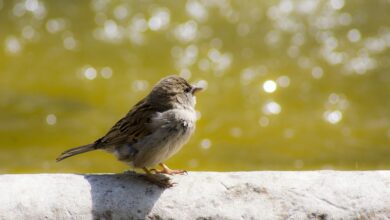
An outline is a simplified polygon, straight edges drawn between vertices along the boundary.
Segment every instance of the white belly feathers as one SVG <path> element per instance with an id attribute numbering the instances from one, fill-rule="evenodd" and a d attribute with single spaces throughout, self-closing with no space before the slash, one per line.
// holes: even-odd
<path id="1" fill-rule="evenodd" d="M 159 113 L 152 119 L 150 126 L 156 131 L 133 146 L 138 152 L 132 163 L 134 167 L 149 167 L 161 163 L 179 151 L 184 144 L 188 141 L 195 129 L 196 114 L 193 109 L 176 109 L 178 108 Z"/>

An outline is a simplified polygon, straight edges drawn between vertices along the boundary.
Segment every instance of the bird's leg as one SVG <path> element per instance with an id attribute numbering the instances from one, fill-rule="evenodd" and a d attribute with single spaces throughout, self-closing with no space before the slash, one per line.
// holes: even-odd
<path id="1" fill-rule="evenodd" d="M 143 176 L 145 180 L 162 188 L 168 188 L 173 186 L 173 183 L 171 182 L 169 178 L 160 178 L 156 175 L 155 175 L 149 170 L 145 167 L 143 168 L 141 168 L 145 171 L 146 175 L 144 176 Z"/>
<path id="2" fill-rule="evenodd" d="M 158 164 L 164 169 L 160 170 L 155 169 L 151 170 L 154 171 L 156 173 L 172 175 L 177 174 L 185 174 L 188 172 L 184 170 L 173 170 L 168 167 L 168 166 L 163 163 Z"/>

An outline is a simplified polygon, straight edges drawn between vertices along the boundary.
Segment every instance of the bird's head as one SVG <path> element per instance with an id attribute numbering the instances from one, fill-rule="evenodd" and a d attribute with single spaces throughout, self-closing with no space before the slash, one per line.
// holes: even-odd
<path id="1" fill-rule="evenodd" d="M 196 102 L 195 94 L 203 89 L 202 87 L 189 84 L 184 78 L 175 75 L 171 75 L 160 80 L 153 88 L 150 94 L 149 93 L 149 98 L 154 101 L 161 102 L 167 102 L 175 107 L 179 107 L 186 108 L 190 107 L 192 108 L 195 106 Z"/>

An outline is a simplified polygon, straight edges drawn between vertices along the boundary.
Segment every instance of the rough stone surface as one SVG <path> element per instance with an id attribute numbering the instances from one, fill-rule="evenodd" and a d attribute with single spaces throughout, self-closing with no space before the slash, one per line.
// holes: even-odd
<path id="1" fill-rule="evenodd" d="M 334 171 L 282 172 L 229 172 L 225 173 L 211 172 L 191 172 L 187 175 L 172 177 L 177 186 L 164 190 L 149 184 L 134 174 L 99 174 L 95 175 L 59 174 L 0 175 L 0 219 L 156 219 L 262 219 L 390 219 L 390 171 L 376 171 L 356 172 Z"/>

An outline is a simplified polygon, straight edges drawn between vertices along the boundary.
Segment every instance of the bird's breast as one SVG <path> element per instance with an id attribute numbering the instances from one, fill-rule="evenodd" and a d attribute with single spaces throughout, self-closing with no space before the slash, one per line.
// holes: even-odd
<path id="1" fill-rule="evenodd" d="M 164 161 L 179 151 L 184 144 L 188 141 L 195 129 L 196 114 L 195 111 L 184 109 L 174 109 L 161 113 L 157 114 L 155 118 L 152 121 L 154 132 L 137 144 L 136 148 L 138 148 L 139 152 L 134 162 L 136 166 L 151 166 Z"/>

